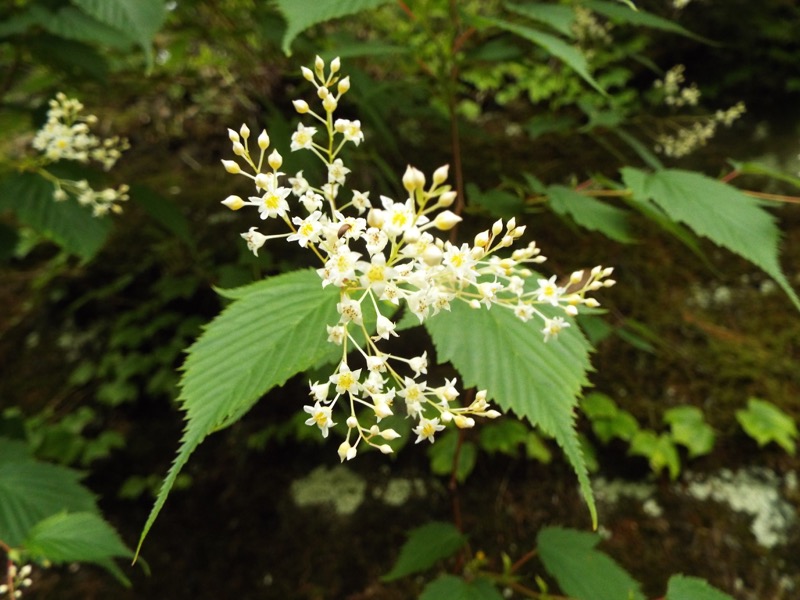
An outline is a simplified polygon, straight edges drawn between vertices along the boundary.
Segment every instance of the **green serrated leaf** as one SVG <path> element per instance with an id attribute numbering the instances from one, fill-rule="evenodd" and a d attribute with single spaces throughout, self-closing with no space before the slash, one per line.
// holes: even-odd
<path id="1" fill-rule="evenodd" d="M 642 10 L 626 8 L 605 0 L 584 0 L 583 5 L 590 10 L 603 15 L 617 23 L 624 23 L 656 29 L 673 33 L 708 43 L 710 41 L 695 34 L 674 22 Z"/>
<path id="2" fill-rule="evenodd" d="M 23 173 L 10 176 L 0 182 L 0 211 L 11 210 L 16 214 L 19 220 L 60 245 L 66 250 L 87 260 L 95 255 L 104 243 L 110 230 L 111 222 L 109 218 L 97 218 L 92 215 L 91 210 L 80 205 L 72 199 L 57 203 L 53 198 L 53 185 L 41 177 L 31 173 Z"/>
<path id="3" fill-rule="evenodd" d="M 548 572 L 553 575 L 564 593 L 579 600 L 645 600 L 638 583 L 610 557 L 594 548 L 602 540 L 597 534 L 555 527 L 541 529 L 537 537 L 538 551 L 544 565 Z"/>
<path id="4" fill-rule="evenodd" d="M 98 21 L 118 30 L 122 36 L 132 40 L 140 46 L 144 52 L 149 69 L 153 66 L 153 39 L 164 23 L 167 17 L 166 4 L 164 0 L 71 0 L 75 4 Z"/>
<path id="5" fill-rule="evenodd" d="M 707 581 L 694 577 L 689 577 L 682 575 L 673 575 L 668 582 L 668 587 L 665 600 L 733 600 L 733 598 L 727 594 L 710 585 Z"/>
<path id="6" fill-rule="evenodd" d="M 590 368 L 588 344 L 578 328 L 571 327 L 563 331 L 556 340 L 545 343 L 537 321 L 522 322 L 509 310 L 474 310 L 463 302 L 453 303 L 450 312 L 443 312 L 425 322 L 435 345 L 439 362 L 450 361 L 461 374 L 465 385 L 483 388 L 501 407 L 529 420 L 555 439 L 574 468 L 593 520 L 596 525 L 596 509 L 574 422 L 574 410 L 582 387 L 588 384 L 587 372 Z M 543 312 L 555 315 L 548 307 L 542 307 Z"/>
<path id="7" fill-rule="evenodd" d="M 674 221 L 685 224 L 696 233 L 705 237 L 750 261 L 770 275 L 787 294 L 796 307 L 800 310 L 800 300 L 782 271 L 778 256 L 780 233 L 773 216 L 763 209 L 759 202 L 733 187 L 695 172 L 679 170 L 663 170 L 648 174 L 633 168 L 622 168 L 623 179 L 632 190 L 634 197 L 641 201 L 651 201 Z"/>
<path id="8" fill-rule="evenodd" d="M 401 548 L 397 561 L 389 572 L 382 577 L 382 581 L 392 581 L 408 575 L 430 569 L 440 560 L 451 556 L 461 548 L 466 542 L 466 537 L 456 527 L 449 523 L 439 522 L 432 522 L 409 531 L 407 540 Z"/>
<path id="9" fill-rule="evenodd" d="M 126 547 L 113 527 L 97 514 L 86 512 L 77 513 L 58 513 L 39 522 L 31 529 L 24 543 L 25 549 L 37 558 L 44 558 L 56 563 L 77 561 L 82 562 L 95 562 L 114 557 L 123 558 L 132 558 L 132 551 Z"/>
<path id="10" fill-rule="evenodd" d="M 471 581 L 452 575 L 443 575 L 426 585 L 419 597 L 419 600 L 502 600 L 503 596 L 490 581 L 480 577 Z"/>
<path id="11" fill-rule="evenodd" d="M 95 19 L 73 6 L 65 6 L 55 13 L 51 13 L 48 19 L 43 22 L 44 28 L 51 33 L 63 38 L 93 44 L 99 44 L 120 49 L 128 49 L 134 41 L 127 37 L 127 32 L 109 26 Z"/>
<path id="12" fill-rule="evenodd" d="M 572 39 L 574 38 L 574 33 L 572 29 L 575 19 L 575 12 L 571 6 L 540 3 L 535 1 L 534 3 L 522 4 L 504 3 L 505 8 L 512 12 L 547 25 L 565 37 Z"/>
<path id="13" fill-rule="evenodd" d="M 547 52 L 560 60 L 574 71 L 601 94 L 606 95 L 605 91 L 590 74 L 585 56 L 577 48 L 560 38 L 531 27 L 521 25 L 500 19 L 485 17 L 480 17 L 479 23 L 494 26 L 507 31 L 525 39 L 541 47 Z"/>
<path id="14" fill-rule="evenodd" d="M 762 446 L 774 441 L 790 454 L 794 456 L 796 449 L 795 441 L 798 437 L 798 430 L 792 418 L 772 403 L 756 398 L 749 398 L 746 410 L 736 410 L 736 418 L 746 433 Z"/>
<path id="15" fill-rule="evenodd" d="M 663 418 L 666 423 L 670 425 L 672 436 L 675 442 L 688 448 L 689 456 L 693 458 L 710 453 L 714 446 L 715 436 L 712 429 L 705 421 L 702 411 L 694 406 L 678 406 L 665 411 Z"/>
<path id="16" fill-rule="evenodd" d="M 388 2 L 388 0 L 276 0 L 275 5 L 284 17 L 287 23 L 286 31 L 283 38 L 282 49 L 285 54 L 291 55 L 291 43 L 299 34 L 313 25 L 375 8 Z"/>
<path id="17" fill-rule="evenodd" d="M 599 232 L 613 240 L 623 243 L 632 243 L 636 241 L 631 232 L 628 213 L 589 196 L 584 195 L 564 186 L 555 185 L 547 188 L 547 192 L 552 210 L 557 214 L 569 216 L 579 225 L 587 229 Z"/>
<path id="18" fill-rule="evenodd" d="M 338 290 L 332 287 L 322 289 L 320 277 L 312 270 L 303 270 L 273 277 L 237 290 L 237 299 L 209 324 L 198 340 L 190 347 L 184 364 L 180 399 L 187 421 L 179 452 L 165 480 L 141 535 L 137 554 L 145 537 L 162 507 L 177 475 L 195 449 L 208 435 L 229 425 L 241 417 L 270 389 L 286 382 L 290 377 L 321 362 L 342 349 L 328 343 L 326 326 L 338 322 L 336 303 L 339 297 Z"/>
<path id="19" fill-rule="evenodd" d="M 82 475 L 76 471 L 63 467 L 20 457 L 17 453 L 16 460 L 5 459 L 0 460 L 0 539 L 13 548 L 19 546 L 28 535 L 31 528 L 40 521 L 60 511 L 82 512 L 97 512 L 94 496 L 78 482 Z"/>

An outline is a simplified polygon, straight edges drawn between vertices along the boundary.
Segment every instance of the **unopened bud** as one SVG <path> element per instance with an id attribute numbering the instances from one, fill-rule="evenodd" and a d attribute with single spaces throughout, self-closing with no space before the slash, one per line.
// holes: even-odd
<path id="1" fill-rule="evenodd" d="M 358 424 L 358 420 L 355 416 L 351 416 L 347 418 L 346 423 L 347 427 L 351 429 L 357 428 Z"/>
<path id="2" fill-rule="evenodd" d="M 308 68 L 302 65 L 301 70 L 302 74 L 304 78 L 310 82 L 313 82 L 314 79 L 314 75 L 312 71 Z"/>
<path id="3" fill-rule="evenodd" d="M 454 418 L 454 422 L 457 427 L 462 429 L 474 427 L 475 421 L 471 417 L 467 417 L 463 415 L 456 415 Z"/>
<path id="4" fill-rule="evenodd" d="M 245 203 L 242 198 L 236 195 L 232 195 L 220 202 L 224 205 L 230 209 L 236 211 L 243 207 Z"/>
<path id="5" fill-rule="evenodd" d="M 509 233 L 511 233 L 516 227 L 516 222 L 514 217 L 512 217 L 506 224 L 506 228 Z"/>
<path id="6" fill-rule="evenodd" d="M 239 132 L 242 138 L 246 140 L 249 138 L 250 132 L 250 131 L 246 124 L 242 124 L 242 125 Z"/>
<path id="7" fill-rule="evenodd" d="M 404 187 L 408 192 L 413 192 L 414 190 L 423 188 L 425 184 L 425 177 L 423 173 L 417 169 L 409 165 L 404 174 L 402 180 Z"/>
<path id="8" fill-rule="evenodd" d="M 441 231 L 446 231 L 452 229 L 457 224 L 462 221 L 462 218 L 451 211 L 447 210 L 439 213 L 434 220 L 434 226 Z"/>
<path id="9" fill-rule="evenodd" d="M 262 150 L 264 150 L 269 146 L 270 140 L 266 130 L 262 130 L 257 140 L 259 148 Z"/>
<path id="10" fill-rule="evenodd" d="M 370 226 L 378 229 L 382 228 L 385 222 L 385 214 L 383 210 L 373 208 L 368 211 L 367 217 L 367 222 Z"/>
<path id="11" fill-rule="evenodd" d="M 578 310 L 576 306 L 571 304 L 564 307 L 564 309 L 565 313 L 569 315 L 574 317 L 578 314 Z"/>
<path id="12" fill-rule="evenodd" d="M 404 231 L 403 236 L 403 240 L 408 244 L 415 244 L 420 238 L 421 234 L 420 230 L 416 227 L 410 227 Z"/>
<path id="13" fill-rule="evenodd" d="M 497 236 L 502 232 L 503 228 L 503 224 L 502 220 L 497 220 L 493 225 L 491 230 L 493 235 L 493 236 Z"/>
<path id="14" fill-rule="evenodd" d="M 474 242 L 474 246 L 484 248 L 488 245 L 490 240 L 490 236 L 488 231 L 483 231 L 475 236 Z"/>
<path id="15" fill-rule="evenodd" d="M 241 172 L 241 168 L 239 164 L 231 160 L 226 160 L 224 159 L 221 161 L 226 171 L 231 174 L 237 174 Z"/>
<path id="16" fill-rule="evenodd" d="M 228 134 L 229 138 L 232 143 L 235 143 L 240 141 L 239 134 L 233 130 L 229 128 L 228 129 Z"/>
<path id="17" fill-rule="evenodd" d="M 268 188 L 269 184 L 271 178 L 268 175 L 263 173 L 258 173 L 255 177 L 254 181 L 257 188 L 258 189 L 266 190 Z"/>
<path id="18" fill-rule="evenodd" d="M 302 100 L 294 100 L 293 105 L 296 111 L 300 114 L 304 114 L 310 111 L 309 106 L 306 101 Z"/>
<path id="19" fill-rule="evenodd" d="M 384 444 L 377 447 L 383 454 L 391 454 L 393 451 L 391 447 L 387 444 Z"/>
<path id="20" fill-rule="evenodd" d="M 335 111 L 338 105 L 336 100 L 333 95 L 328 94 L 323 100 L 322 104 L 327 113 L 331 113 Z"/>
<path id="21" fill-rule="evenodd" d="M 397 439 L 401 437 L 401 435 L 393 429 L 387 429 L 382 431 L 380 435 L 386 440 L 392 440 Z"/>
<path id="22" fill-rule="evenodd" d="M 422 255 L 422 259 L 424 263 L 431 267 L 436 266 L 440 264 L 443 258 L 443 253 L 441 249 L 434 245 L 430 245 L 424 250 Z"/>
<path id="23" fill-rule="evenodd" d="M 443 165 L 435 170 L 433 174 L 432 178 L 434 185 L 439 185 L 446 181 L 448 177 L 449 169 L 449 165 Z"/>
<path id="24" fill-rule="evenodd" d="M 321 75 L 324 70 L 325 63 L 321 57 L 317 55 L 315 58 L 315 70 L 320 76 L 321 78 Z"/>
<path id="25" fill-rule="evenodd" d="M 331 61 L 330 66 L 330 71 L 332 74 L 338 72 L 340 69 L 341 64 L 340 59 L 339 57 L 336 57 Z"/>
<path id="26" fill-rule="evenodd" d="M 501 413 L 496 410 L 489 410 L 484 413 L 484 416 L 491 419 L 495 419 L 501 416 Z"/>
<path id="27" fill-rule="evenodd" d="M 339 94 L 343 94 L 347 92 L 350 88 L 350 81 L 349 76 L 339 81 L 337 88 Z"/>
<path id="28" fill-rule="evenodd" d="M 581 270 L 572 273 L 569 280 L 569 283 L 574 285 L 579 283 L 583 280 L 584 272 L 585 271 Z"/>
<path id="29" fill-rule="evenodd" d="M 233 153 L 238 156 L 243 156 L 247 153 L 243 145 L 239 142 L 235 142 L 232 146 Z"/>
<path id="30" fill-rule="evenodd" d="M 281 166 L 283 161 L 282 157 L 277 150 L 273 150 L 273 152 L 269 155 L 268 160 L 269 165 L 275 170 L 278 170 Z"/>
<path id="31" fill-rule="evenodd" d="M 437 204 L 438 207 L 446 208 L 452 205 L 456 198 L 458 194 L 454 191 L 447 191 L 442 194 L 439 198 Z"/>

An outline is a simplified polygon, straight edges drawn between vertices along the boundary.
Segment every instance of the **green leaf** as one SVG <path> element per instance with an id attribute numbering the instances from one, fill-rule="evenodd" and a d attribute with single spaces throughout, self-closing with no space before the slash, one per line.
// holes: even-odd
<path id="1" fill-rule="evenodd" d="M 148 67 L 151 68 L 153 64 L 153 55 L 152 46 L 154 37 L 166 20 L 167 12 L 164 0 L 72 0 L 72 2 L 97 20 L 119 31 L 121 35 L 134 41 L 143 49 Z"/>
<path id="2" fill-rule="evenodd" d="M 320 278 L 313 270 L 303 270 L 277 276 L 236 290 L 237 298 L 207 326 L 198 340 L 190 347 L 184 364 L 180 399 L 187 421 L 179 452 L 164 482 L 140 538 L 137 554 L 145 537 L 162 507 L 177 476 L 189 457 L 206 436 L 231 424 L 243 416 L 267 391 L 286 382 L 290 377 L 340 353 L 342 349 L 328 343 L 326 326 L 338 322 L 336 307 L 339 291 L 332 287 L 322 288 Z"/>
<path id="3" fill-rule="evenodd" d="M 639 430 L 639 425 L 635 418 L 627 411 L 619 409 L 615 402 L 607 395 L 597 392 L 592 392 L 580 401 L 581 408 L 591 422 L 594 433 L 602 443 L 607 444 L 615 437 L 629 442 Z"/>
<path id="4" fill-rule="evenodd" d="M 768 166 L 753 162 L 745 162 L 743 163 L 733 162 L 734 168 L 742 174 L 762 175 L 788 183 L 796 187 L 800 187 L 800 177 L 794 176 L 772 168 Z"/>
<path id="5" fill-rule="evenodd" d="M 450 312 L 443 312 L 425 322 L 435 345 L 439 362 L 450 361 L 461 374 L 465 385 L 483 388 L 501 407 L 529 420 L 555 439 L 574 468 L 593 520 L 596 525 L 596 508 L 575 427 L 574 410 L 582 387 L 588 384 L 586 373 L 590 369 L 588 344 L 576 326 L 565 329 L 556 340 L 545 343 L 537 320 L 522 322 L 509 310 L 474 310 L 461 301 L 453 304 Z M 544 313 L 555 315 L 548 307 L 541 307 Z"/>
<path id="6" fill-rule="evenodd" d="M 622 172 L 624 181 L 632 190 L 635 199 L 643 202 L 651 201 L 674 221 L 685 224 L 697 234 L 705 237 L 750 261 L 770 275 L 787 294 L 799 310 L 800 299 L 792 288 L 780 267 L 778 252 L 780 233 L 773 216 L 763 209 L 759 202 L 733 187 L 695 172 L 679 170 L 663 170 L 648 174 L 632 168 L 623 168 Z"/>
<path id="7" fill-rule="evenodd" d="M 55 13 L 51 13 L 47 19 L 42 22 L 45 29 L 51 33 L 63 38 L 93 44 L 98 44 L 125 50 L 132 45 L 133 40 L 127 36 L 127 32 L 109 26 L 95 19 L 73 6 L 65 6 Z"/>
<path id="8" fill-rule="evenodd" d="M 174 202 L 164 197 L 147 187 L 138 185 L 132 185 L 130 192 L 131 201 L 142 207 L 151 218 L 190 247 L 194 247 L 194 241 L 192 237 L 188 221 Z"/>
<path id="9" fill-rule="evenodd" d="M 585 56 L 576 48 L 562 39 L 534 28 L 520 25 L 500 19 L 485 17 L 481 17 L 478 21 L 483 24 L 495 26 L 521 37 L 541 47 L 548 53 L 562 61 L 573 70 L 601 94 L 606 95 L 605 91 L 590 74 Z"/>
<path id="10" fill-rule="evenodd" d="M 669 579 L 667 592 L 664 600 L 734 600 L 731 596 L 722 592 L 703 579 L 681 575 L 674 575 Z"/>
<path id="11" fill-rule="evenodd" d="M 530 428 L 520 421 L 505 419 L 499 421 L 483 424 L 480 429 L 479 435 L 481 448 L 490 454 L 498 452 L 506 455 L 515 456 L 518 452 L 519 446 L 525 443 Z"/>
<path id="12" fill-rule="evenodd" d="M 291 43 L 300 33 L 312 26 L 329 20 L 354 14 L 377 7 L 388 2 L 388 0 L 276 0 L 275 4 L 287 22 L 287 26 L 282 45 L 282 49 L 285 54 L 291 55 Z"/>
<path id="13" fill-rule="evenodd" d="M 630 230 L 629 216 L 625 211 L 588 196 L 581 194 L 570 188 L 557 185 L 547 187 L 547 192 L 552 210 L 558 215 L 571 217 L 577 224 L 587 229 L 599 232 L 613 240 L 623 243 L 631 243 L 636 241 Z"/>
<path id="14" fill-rule="evenodd" d="M 502 600 L 503 596 L 490 581 L 483 578 L 478 578 L 472 581 L 467 581 L 463 578 L 452 575 L 443 575 L 426 585 L 418 600 Z"/>
<path id="15" fill-rule="evenodd" d="M 91 492 L 79 483 L 82 474 L 67 468 L 20 457 L 17 453 L 13 456 L 0 458 L 0 539 L 13 548 L 19 546 L 28 535 L 31 528 L 40 521 L 60 511 L 80 512 L 97 512 L 95 500 Z"/>
<path id="16" fill-rule="evenodd" d="M 662 469 L 667 468 L 670 474 L 671 479 L 676 480 L 680 472 L 680 459 L 676 448 L 670 436 L 666 434 L 657 435 L 653 431 L 645 430 L 640 430 L 633 437 L 630 442 L 629 454 L 642 456 L 648 459 L 649 464 L 654 473 L 659 473 Z"/>
<path id="17" fill-rule="evenodd" d="M 671 427 L 672 436 L 675 442 L 688 448 L 689 454 L 692 458 L 710 453 L 714 446 L 715 438 L 713 430 L 705 421 L 702 411 L 694 406 L 678 406 L 665 411 L 663 418 Z"/>
<path id="18" fill-rule="evenodd" d="M 568 38 L 575 38 L 572 29 L 575 18 L 575 13 L 572 7 L 563 5 L 546 4 L 539 2 L 520 5 L 511 3 L 504 3 L 505 8 L 514 13 L 521 15 L 550 26 L 559 33 Z"/>
<path id="19" fill-rule="evenodd" d="M 20 221 L 61 246 L 66 250 L 88 260 L 98 252 L 107 238 L 111 223 L 110 219 L 93 217 L 90 209 L 79 205 L 73 198 L 57 203 L 53 198 L 53 185 L 41 177 L 31 173 L 14 174 L 0 182 L 0 211 L 11 210 L 16 214 Z"/>
<path id="20" fill-rule="evenodd" d="M 452 556 L 466 543 L 466 538 L 456 527 L 449 523 L 439 522 L 432 522 L 409 531 L 407 540 L 401 548 L 397 561 L 389 572 L 382 577 L 382 581 L 392 581 L 408 575 L 430 569 L 440 560 Z"/>
<path id="21" fill-rule="evenodd" d="M 564 593 L 579 600 L 645 600 L 638 583 L 610 557 L 594 548 L 602 539 L 596 534 L 555 527 L 541 529 L 537 537 L 538 550 L 543 564 L 549 573 L 553 575 Z"/>
<path id="22" fill-rule="evenodd" d="M 108 64 L 104 57 L 93 47 L 84 43 L 75 41 L 44 33 L 40 33 L 33 37 L 29 38 L 28 45 L 36 60 L 62 76 L 69 76 L 75 78 L 92 78 L 100 82 L 104 82 L 108 72 Z"/>
<path id="23" fill-rule="evenodd" d="M 111 557 L 128 558 L 132 557 L 132 551 L 126 547 L 113 527 L 98 515 L 90 512 L 68 513 L 63 512 L 51 516 L 37 523 L 30 531 L 24 543 L 25 549 L 37 558 L 44 558 L 56 563 L 77 561 L 82 562 L 98 562 Z"/>
<path id="24" fill-rule="evenodd" d="M 582 4 L 587 8 L 608 18 L 617 23 L 624 23 L 656 29 L 673 33 L 708 43 L 710 41 L 695 34 L 674 22 L 641 10 L 632 10 L 605 0 L 584 0 Z"/>
<path id="25" fill-rule="evenodd" d="M 798 430 L 792 418 L 772 403 L 756 398 L 750 398 L 746 410 L 736 410 L 736 418 L 746 433 L 757 442 L 759 446 L 763 446 L 773 441 L 778 444 L 791 455 L 795 454 L 796 448 L 795 441 L 798 437 Z"/>
<path id="26" fill-rule="evenodd" d="M 470 183 L 467 186 L 467 197 L 470 203 L 481 206 L 487 210 L 491 215 L 500 217 L 505 219 L 509 219 L 520 214 L 524 208 L 524 201 L 518 196 L 502 190 L 496 189 L 490 189 L 483 192 L 476 184 Z"/>
<path id="27" fill-rule="evenodd" d="M 462 442 L 459 448 L 459 430 L 450 429 L 428 449 L 431 472 L 441 476 L 448 476 L 452 474 L 457 450 L 458 458 L 455 467 L 455 476 L 457 481 L 463 483 L 474 469 L 477 458 L 477 446 L 472 442 Z"/>

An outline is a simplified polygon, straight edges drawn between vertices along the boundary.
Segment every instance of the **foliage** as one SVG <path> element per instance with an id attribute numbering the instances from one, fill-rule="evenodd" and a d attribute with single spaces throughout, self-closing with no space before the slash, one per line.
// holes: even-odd
<path id="1" fill-rule="evenodd" d="M 775 442 L 791 455 L 795 454 L 798 435 L 797 428 L 793 419 L 772 403 L 756 398 L 749 398 L 747 408 L 736 411 L 736 419 L 747 434 L 757 442 L 759 446 L 763 446 L 771 442 Z"/>
<path id="2" fill-rule="evenodd" d="M 9 556 L 13 554 L 16 562 L 24 562 L 30 559 L 58 563 L 80 561 L 95 563 L 107 569 L 122 582 L 128 584 L 127 579 L 111 559 L 132 557 L 132 552 L 126 548 L 113 528 L 101 517 L 93 494 L 78 482 L 83 475 L 71 469 L 35 460 L 30 454 L 26 443 L 0 436 L 0 543 Z"/>

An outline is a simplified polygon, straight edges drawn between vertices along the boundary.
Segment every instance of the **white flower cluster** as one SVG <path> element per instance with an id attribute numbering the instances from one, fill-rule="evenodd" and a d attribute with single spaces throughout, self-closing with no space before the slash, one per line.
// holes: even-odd
<path id="1" fill-rule="evenodd" d="M 713 115 L 687 117 L 689 124 L 670 122 L 673 131 L 662 133 L 656 136 L 656 151 L 673 158 L 680 158 L 705 145 L 715 134 L 720 124 L 728 128 L 745 113 L 745 106 L 742 101 L 726 110 L 718 110 Z M 695 83 L 685 86 L 684 65 L 676 65 L 667 72 L 663 80 L 657 80 L 653 86 L 664 93 L 664 103 L 673 108 L 679 108 L 687 106 L 697 106 L 700 100 L 701 94 Z"/>
<path id="2" fill-rule="evenodd" d="M 382 195 L 375 205 L 367 192 L 353 190 L 342 200 L 349 170 L 338 155 L 348 141 L 358 146 L 364 138 L 359 122 L 333 118 L 341 96 L 349 90 L 349 78 L 339 78 L 340 61 L 334 58 L 326 75 L 325 62 L 317 57 L 314 70 L 302 69 L 305 79 L 315 85 L 323 110 L 315 113 L 304 100 L 293 101 L 296 111 L 319 122 L 314 128 L 300 123 L 292 136 L 291 150 L 309 149 L 327 166 L 327 181 L 314 187 L 300 172 L 287 179 L 280 169 L 284 159 L 276 149 L 266 156 L 271 141 L 265 130 L 257 137 L 258 161 L 250 153 L 248 126 L 228 131 L 236 160 L 222 160 L 226 171 L 253 179 L 257 194 L 246 199 L 231 195 L 222 203 L 233 210 L 253 205 L 262 219 L 281 218 L 290 232 L 267 237 L 254 227 L 241 235 L 255 254 L 269 239 L 284 238 L 312 251 L 323 262 L 318 271 L 322 285 L 339 287 L 338 322 L 328 326 L 328 341 L 342 347 L 342 359 L 327 381 L 310 383 L 313 404 L 303 408 L 310 415 L 305 424 L 318 426 L 324 438 L 335 424 L 332 409 L 340 402 L 346 405 L 346 438 L 337 451 L 342 460 L 353 458 L 362 442 L 389 454 L 393 450 L 386 442 L 400 437 L 394 429 L 381 429 L 380 421 L 393 414 L 399 397 L 409 418 L 416 420 L 416 442 L 433 439 L 449 423 L 461 428 L 473 427 L 475 416 L 494 418 L 500 415 L 487 404 L 486 390 L 479 391 L 467 406 L 457 406 L 458 392 L 456 378 L 437 386 L 427 383 L 428 354 L 407 358 L 384 352 L 378 344 L 398 335 L 392 317 L 402 305 L 422 322 L 460 300 L 473 307 L 512 311 L 520 320 L 541 319 L 545 341 L 554 338 L 571 323 L 561 317 L 549 318 L 536 307 L 543 304 L 563 308 L 565 315 L 576 315 L 579 306 L 596 307 L 599 303 L 585 293 L 613 285 L 610 269 L 596 267 L 587 273 L 575 272 L 566 285 L 557 284 L 556 278 L 538 279 L 535 289 L 525 283 L 535 278 L 528 266 L 545 261 L 534 242 L 502 258 L 497 251 L 512 246 L 525 232 L 514 220 L 500 221 L 476 236 L 472 244 L 454 244 L 435 235 L 451 229 L 462 219 L 449 209 L 457 195 L 447 184 L 448 166 L 436 168 L 428 185 L 424 173 L 409 165 L 401 181 L 409 196 L 399 201 Z M 325 141 L 314 140 L 319 129 L 326 135 Z M 361 333 L 366 344 L 361 347 L 355 333 Z"/>
<path id="3" fill-rule="evenodd" d="M 21 598 L 24 589 L 32 586 L 32 580 L 30 576 L 32 572 L 32 566 L 27 564 L 18 569 L 15 563 L 9 561 L 5 580 L 9 583 L 0 584 L 0 598 L 6 595 L 10 598 Z"/>
<path id="4" fill-rule="evenodd" d="M 32 144 L 34 148 L 42 152 L 44 164 L 48 164 L 62 160 L 70 160 L 85 163 L 92 161 L 99 162 L 107 172 L 111 169 L 129 145 L 126 139 L 117 137 L 102 139 L 91 133 L 90 126 L 98 122 L 95 115 L 80 115 L 84 107 L 82 103 L 60 92 L 50 101 L 46 124 L 35 134 Z M 99 191 L 92 190 L 86 180 L 74 181 L 61 179 L 45 171 L 39 171 L 55 185 L 54 199 L 58 201 L 66 200 L 71 194 L 83 205 L 90 206 L 95 216 L 100 216 L 110 212 L 121 213 L 120 202 L 128 200 L 128 186 L 122 185 L 117 189 L 109 188 Z"/>

